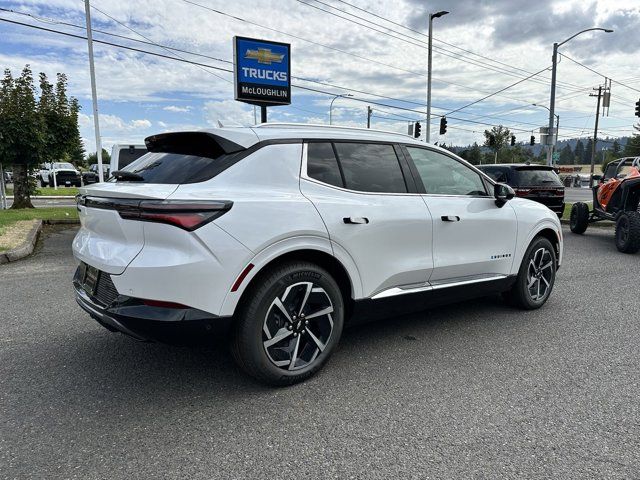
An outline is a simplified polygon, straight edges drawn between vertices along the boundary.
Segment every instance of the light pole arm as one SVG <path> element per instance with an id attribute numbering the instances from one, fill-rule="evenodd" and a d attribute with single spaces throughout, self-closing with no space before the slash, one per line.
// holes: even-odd
<path id="1" fill-rule="evenodd" d="M 586 32 L 593 31 L 603 31 L 608 33 L 612 32 L 612 30 L 598 27 L 595 27 L 591 28 L 585 29 L 577 33 L 566 39 L 558 44 L 557 45 L 558 47 L 561 46 L 574 38 L 579 35 Z"/>

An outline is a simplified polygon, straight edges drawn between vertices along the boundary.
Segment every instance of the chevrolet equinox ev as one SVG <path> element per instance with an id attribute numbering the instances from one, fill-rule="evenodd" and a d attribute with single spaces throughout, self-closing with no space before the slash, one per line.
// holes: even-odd
<path id="1" fill-rule="evenodd" d="M 260 381 L 275 385 L 293 384 L 314 374 L 326 363 L 339 341 L 345 322 L 429 308 L 439 304 L 500 293 L 513 305 L 526 309 L 540 308 L 549 298 L 562 257 L 563 239 L 558 216 L 542 204 L 515 197 L 511 187 L 498 183 L 450 152 L 400 134 L 361 129 L 303 125 L 265 124 L 254 127 L 222 128 L 207 131 L 164 133 L 146 138 L 148 153 L 113 175 L 110 181 L 83 188 L 76 199 L 82 225 L 72 244 L 79 265 L 73 280 L 78 304 L 105 328 L 143 340 L 158 340 L 169 326 L 182 330 L 228 325 L 233 356 L 243 370 Z"/>

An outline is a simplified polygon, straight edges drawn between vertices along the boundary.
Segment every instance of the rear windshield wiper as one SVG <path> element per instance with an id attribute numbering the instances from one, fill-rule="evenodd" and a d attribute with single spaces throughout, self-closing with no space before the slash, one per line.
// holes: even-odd
<path id="1" fill-rule="evenodd" d="M 112 173 L 112 175 L 116 180 L 121 181 L 119 180 L 126 181 L 144 181 L 144 177 L 136 173 L 128 171 L 116 171 Z"/>

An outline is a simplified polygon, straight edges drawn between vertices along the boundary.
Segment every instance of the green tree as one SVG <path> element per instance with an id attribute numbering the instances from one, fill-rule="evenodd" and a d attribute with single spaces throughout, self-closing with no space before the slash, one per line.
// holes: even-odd
<path id="1" fill-rule="evenodd" d="M 574 150 L 574 156 L 575 158 L 573 163 L 578 163 L 578 164 L 582 163 L 582 160 L 584 156 L 585 148 L 584 144 L 582 140 L 578 139 Z"/>
<path id="2" fill-rule="evenodd" d="M 44 127 L 42 119 L 37 110 L 33 73 L 27 64 L 19 77 L 14 78 L 9 69 L 5 70 L 3 79 L 0 85 L 0 160 L 4 165 L 12 165 L 14 180 L 14 201 L 11 208 L 33 208 L 30 197 L 32 191 L 35 187 L 34 182 L 29 175 L 30 169 L 41 161 L 45 142 L 43 134 Z"/>
<path id="3" fill-rule="evenodd" d="M 593 142 L 592 138 L 588 138 L 582 157 L 579 161 L 582 164 L 586 165 L 591 163 L 592 152 L 593 146 Z"/>
<path id="4" fill-rule="evenodd" d="M 87 165 L 97 164 L 98 163 L 97 156 L 96 152 L 92 152 L 94 153 L 89 154 L 86 161 Z M 103 148 L 102 150 L 102 154 L 103 164 L 108 164 L 110 161 L 110 155 L 107 151 L 107 150 Z"/>
<path id="5" fill-rule="evenodd" d="M 493 151 L 495 156 L 493 161 L 497 161 L 497 157 L 502 149 L 508 145 L 511 134 L 509 129 L 501 125 L 495 126 L 490 130 L 484 130 L 485 141 L 484 145 L 488 147 Z M 492 145 L 491 138 L 492 136 L 494 140 Z"/>
<path id="6" fill-rule="evenodd" d="M 573 164 L 574 160 L 574 153 L 571 148 L 568 142 L 562 149 L 560 152 L 559 163 L 559 164 L 564 165 L 569 165 Z"/>
<path id="7" fill-rule="evenodd" d="M 620 153 L 622 149 L 618 140 L 619 139 L 614 139 L 611 149 L 611 153 L 615 156 L 618 156 Z"/>
<path id="8" fill-rule="evenodd" d="M 72 97 L 72 98 L 69 104 L 69 134 L 70 136 L 67 149 L 67 153 L 71 162 L 77 165 L 85 165 L 85 157 L 86 153 L 79 130 L 78 121 L 78 117 L 80 106 L 77 99 Z"/>
<path id="9" fill-rule="evenodd" d="M 623 156 L 640 156 L 640 122 L 632 127 L 636 130 L 626 144 L 623 152 Z"/>

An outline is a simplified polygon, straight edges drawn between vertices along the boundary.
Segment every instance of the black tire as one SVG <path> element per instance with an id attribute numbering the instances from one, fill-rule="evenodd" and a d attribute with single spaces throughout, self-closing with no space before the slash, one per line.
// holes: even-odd
<path id="1" fill-rule="evenodd" d="M 575 202 L 572 207 L 570 217 L 570 228 L 572 232 L 577 234 L 581 234 L 585 232 L 588 226 L 589 222 L 589 208 L 587 204 L 583 202 Z"/>
<path id="2" fill-rule="evenodd" d="M 637 253 L 640 249 L 640 212 L 629 211 L 621 214 L 616 222 L 615 240 L 617 249 L 621 252 L 626 253 Z"/>
<path id="3" fill-rule="evenodd" d="M 246 373 L 263 383 L 276 386 L 290 385 L 305 380 L 321 369 L 332 353 L 340 338 L 344 322 L 344 303 L 339 286 L 327 271 L 312 263 L 297 261 L 282 264 L 261 275 L 245 296 L 245 304 L 241 305 L 237 317 L 231 349 L 235 361 Z M 327 314 L 315 316 L 307 321 L 305 317 L 331 309 Z M 289 312 L 285 315 L 277 303 L 278 301 Z M 277 337 L 282 340 L 273 342 Z"/>
<path id="4" fill-rule="evenodd" d="M 40 186 L 43 187 L 47 187 L 48 185 L 49 184 L 42 179 L 40 179 Z"/>
<path id="5" fill-rule="evenodd" d="M 543 237 L 536 237 L 529 246 L 523 258 L 516 280 L 511 289 L 503 294 L 504 298 L 511 304 L 522 309 L 529 310 L 540 308 L 548 299 L 554 286 L 557 268 L 556 250 L 550 241 Z M 531 264 L 532 260 L 534 262 L 533 269 Z"/>

